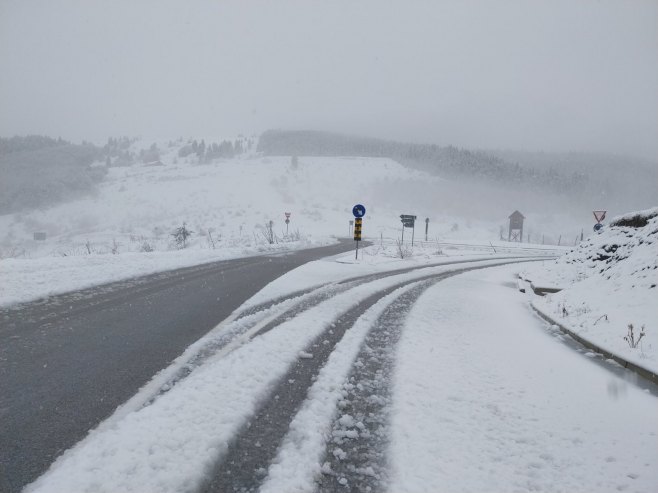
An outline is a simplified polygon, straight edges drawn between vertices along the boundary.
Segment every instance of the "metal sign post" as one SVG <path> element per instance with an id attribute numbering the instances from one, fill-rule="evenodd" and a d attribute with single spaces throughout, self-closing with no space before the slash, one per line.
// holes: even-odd
<path id="1" fill-rule="evenodd" d="M 404 227 L 412 228 L 412 248 L 414 241 L 415 225 L 415 221 L 418 216 L 408 215 L 400 215 L 400 218 L 403 225 L 402 234 L 402 243 L 404 243 Z"/>
<path id="2" fill-rule="evenodd" d="M 288 212 L 283 213 L 285 214 L 286 220 L 285 218 L 286 228 L 286 236 L 288 235 L 290 219 L 291 214 L 292 213 Z"/>
<path id="3" fill-rule="evenodd" d="M 354 206 L 352 211 L 355 218 L 354 223 L 354 239 L 356 242 L 355 260 L 359 259 L 358 258 L 358 254 L 359 242 L 361 241 L 362 225 L 362 219 L 366 212 L 365 206 L 358 204 Z"/>
<path id="4" fill-rule="evenodd" d="M 426 226 L 425 227 L 425 240 L 427 243 L 428 239 L 428 230 L 429 218 L 426 218 L 425 221 Z"/>

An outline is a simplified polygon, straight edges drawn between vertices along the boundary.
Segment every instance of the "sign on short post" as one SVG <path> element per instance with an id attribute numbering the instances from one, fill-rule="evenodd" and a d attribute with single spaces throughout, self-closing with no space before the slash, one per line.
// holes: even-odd
<path id="1" fill-rule="evenodd" d="M 362 219 L 365 214 L 366 210 L 364 206 L 360 204 L 354 206 L 352 211 L 355 218 L 354 223 L 354 239 L 356 243 L 355 260 L 358 259 L 358 252 L 359 242 L 361 241 L 362 227 Z"/>
<path id="2" fill-rule="evenodd" d="M 285 218 L 286 230 L 286 235 L 288 235 L 288 231 L 290 220 L 291 213 L 289 212 L 284 212 L 286 219 Z"/>
<path id="3" fill-rule="evenodd" d="M 607 211 L 608 210 L 595 210 L 594 209 L 593 214 L 597 222 L 594 226 L 593 230 L 598 233 L 602 230 L 603 226 L 604 225 L 600 223 L 605 219 Z"/>
<path id="4" fill-rule="evenodd" d="M 408 215 L 400 215 L 400 218 L 403 225 L 402 234 L 402 243 L 404 243 L 404 227 L 412 228 L 412 246 L 413 248 L 415 229 L 415 221 L 418 216 Z"/>

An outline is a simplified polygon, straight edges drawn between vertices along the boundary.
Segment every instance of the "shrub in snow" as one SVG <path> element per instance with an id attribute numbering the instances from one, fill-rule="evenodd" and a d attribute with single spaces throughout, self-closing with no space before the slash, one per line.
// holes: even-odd
<path id="1" fill-rule="evenodd" d="M 140 249 L 141 252 L 153 252 L 154 250 L 153 246 L 147 241 L 144 241 L 141 246 Z"/>
<path id="2" fill-rule="evenodd" d="M 271 245 L 278 241 L 278 237 L 276 235 L 273 231 L 273 221 L 268 221 L 270 222 L 266 223 L 264 229 L 261 230 L 261 234 L 264 239 Z"/>
<path id="3" fill-rule="evenodd" d="M 624 339 L 628 344 L 630 348 L 637 348 L 637 347 L 641 340 L 645 335 L 645 328 L 643 324 L 638 338 L 636 339 L 635 337 L 633 324 L 628 324 L 628 332 Z"/>
<path id="4" fill-rule="evenodd" d="M 302 236 L 299 230 L 295 230 L 284 236 L 284 240 L 289 242 L 296 241 L 301 241 Z"/>
<path id="5" fill-rule="evenodd" d="M 403 242 L 399 239 L 397 239 L 396 242 L 396 256 L 401 259 L 407 258 L 411 256 L 412 256 L 413 252 L 409 247 L 405 246 Z"/>
<path id="6" fill-rule="evenodd" d="M 222 238 L 220 234 L 219 238 L 214 238 L 212 234 L 212 228 L 208 228 L 207 231 L 207 240 L 209 245 L 212 249 L 216 249 L 216 244 L 218 240 Z"/>
<path id="7" fill-rule="evenodd" d="M 183 249 L 187 247 L 186 242 L 189 237 L 194 233 L 186 228 L 186 223 L 183 223 L 183 225 L 175 230 L 171 235 L 174 239 L 175 244 L 178 249 Z"/>

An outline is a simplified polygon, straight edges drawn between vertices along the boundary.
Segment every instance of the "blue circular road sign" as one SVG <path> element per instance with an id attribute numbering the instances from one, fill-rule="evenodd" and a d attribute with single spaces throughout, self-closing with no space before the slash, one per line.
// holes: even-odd
<path id="1" fill-rule="evenodd" d="M 354 206 L 352 210 L 354 217 L 359 218 L 363 217 L 365 215 L 366 211 L 365 207 L 360 204 L 358 204 Z"/>
<path id="2" fill-rule="evenodd" d="M 593 230 L 596 232 L 600 232 L 600 231 L 603 227 L 604 226 L 600 223 L 598 223 L 594 225 Z"/>

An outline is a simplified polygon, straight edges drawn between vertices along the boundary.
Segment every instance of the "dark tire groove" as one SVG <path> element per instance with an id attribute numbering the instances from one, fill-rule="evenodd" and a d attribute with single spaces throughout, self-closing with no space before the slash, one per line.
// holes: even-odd
<path id="1" fill-rule="evenodd" d="M 375 324 L 375 328 L 368 333 L 365 342 L 356 359 L 346 383 L 343 387 L 343 400 L 339 402 L 339 411 L 333 424 L 330 440 L 326 448 L 326 460 L 318 491 L 323 492 L 343 491 L 348 492 L 375 492 L 384 490 L 387 482 L 386 447 L 388 443 L 388 410 L 392 400 L 390 382 L 394 366 L 395 351 L 405 320 L 414 303 L 426 289 L 451 275 L 444 276 L 422 282 L 400 296 L 386 308 Z"/>

